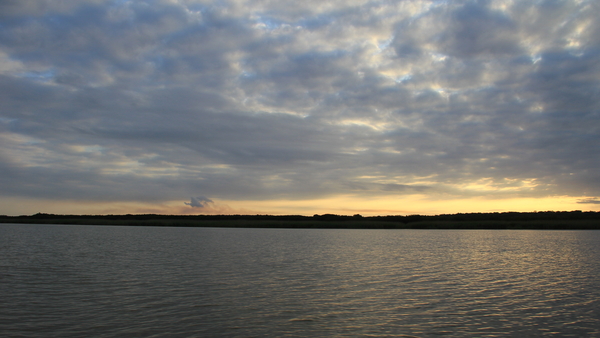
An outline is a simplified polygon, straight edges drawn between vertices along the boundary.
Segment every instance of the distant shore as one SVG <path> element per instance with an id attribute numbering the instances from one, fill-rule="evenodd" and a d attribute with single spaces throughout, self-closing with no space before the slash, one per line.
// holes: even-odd
<path id="1" fill-rule="evenodd" d="M 62 215 L 38 213 L 33 215 L 7 216 L 0 215 L 0 223 L 59 224 L 138 226 L 187 227 L 220 227 L 243 228 L 312 228 L 335 229 L 520 229 L 543 230 L 600 230 L 600 212 L 583 211 L 545 211 L 539 212 L 466 213 L 435 215 L 414 215 L 366 216 L 356 215 L 352 216 L 328 214 L 310 216 L 290 215 L 179 215 L 138 214 L 114 215 Z"/>

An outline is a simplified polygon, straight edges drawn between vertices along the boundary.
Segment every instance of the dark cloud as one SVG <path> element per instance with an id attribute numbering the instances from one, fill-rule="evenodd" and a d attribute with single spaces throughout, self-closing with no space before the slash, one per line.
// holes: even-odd
<path id="1" fill-rule="evenodd" d="M 449 55 L 464 58 L 468 58 L 480 56 L 498 58 L 508 54 L 517 54 L 521 52 L 520 41 L 513 37 L 518 33 L 516 25 L 508 14 L 503 11 L 489 8 L 494 2 L 482 1 L 468 2 L 449 13 L 446 28 L 438 37 L 439 51 Z"/>
<path id="2" fill-rule="evenodd" d="M 599 6 L 593 1 L 549 1 L 527 2 L 475 1 L 331 2 L 282 3 L 270 1 L 247 1 L 206 5 L 200 2 L 140 1 L 86 1 L 36 2 L 10 1 L 0 4 L 0 162 L 2 195 L 9 197 L 161 202 L 181 199 L 200 191 L 214 199 L 308 199 L 339 195 L 438 194 L 451 197 L 496 195 L 513 197 L 600 196 L 599 162 L 600 124 Z"/>
<path id="3" fill-rule="evenodd" d="M 205 197 L 192 197 L 190 203 L 185 202 L 185 205 L 188 205 L 194 208 L 202 208 L 206 207 L 209 203 L 214 203 L 213 201 Z"/>

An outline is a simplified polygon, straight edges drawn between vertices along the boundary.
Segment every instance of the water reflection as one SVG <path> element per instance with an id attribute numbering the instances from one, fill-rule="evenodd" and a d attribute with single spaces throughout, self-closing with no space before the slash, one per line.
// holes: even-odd
<path id="1" fill-rule="evenodd" d="M 198 336 L 412 336 L 425 337 L 442 335 L 468 337 L 568 335 L 587 336 L 599 334 L 599 281 L 600 233 L 592 231 L 360 230 L 236 229 L 63 226 L 5 226 L 0 226 L 1 269 L 0 290 L 5 297 L 0 314 L 2 322 L 11 324 L 0 329 L 3 336 L 41 337 L 50 334 L 68 338 L 93 333 L 97 337 L 156 336 L 183 337 Z"/>

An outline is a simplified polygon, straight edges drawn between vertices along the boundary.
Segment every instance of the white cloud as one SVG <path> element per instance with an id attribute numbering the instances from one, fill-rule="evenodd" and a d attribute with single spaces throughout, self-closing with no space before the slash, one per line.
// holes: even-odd
<path id="1" fill-rule="evenodd" d="M 131 2 L 127 1 L 10 2 L 0 12 L 0 135 L 4 141 L 0 156 L 0 182 L 5 196 L 131 201 L 167 201 L 186 198 L 200 191 L 216 199 L 305 199 L 346 194 L 370 196 L 390 194 L 504 195 L 519 196 L 600 196 L 598 133 L 600 117 L 598 52 L 600 31 L 597 6 L 587 1 L 537 2 L 533 3 L 502 1 L 299 2 L 239 1 L 212 5 L 194 1 Z M 535 185 L 513 183 L 535 181 Z"/>

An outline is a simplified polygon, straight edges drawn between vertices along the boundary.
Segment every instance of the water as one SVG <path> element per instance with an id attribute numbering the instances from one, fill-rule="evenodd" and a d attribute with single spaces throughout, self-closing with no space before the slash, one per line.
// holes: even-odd
<path id="1" fill-rule="evenodd" d="M 357 337 L 502 337 L 513 336 L 600 337 L 600 231 L 493 231 L 269 229 L 179 228 L 0 224 L 0 337 L 11 337 Z"/>

